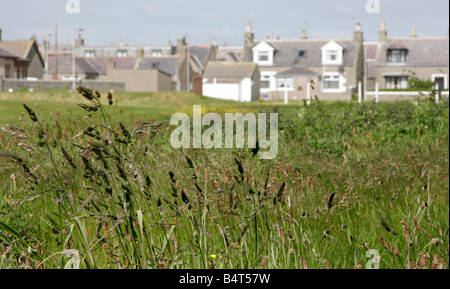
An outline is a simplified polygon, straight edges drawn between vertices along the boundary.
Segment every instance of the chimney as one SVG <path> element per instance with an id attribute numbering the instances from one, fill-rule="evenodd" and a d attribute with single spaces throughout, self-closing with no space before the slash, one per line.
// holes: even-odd
<path id="1" fill-rule="evenodd" d="M 84 40 L 81 35 L 82 34 L 79 34 L 77 39 L 75 41 L 75 46 L 76 48 L 84 46 Z"/>
<path id="2" fill-rule="evenodd" d="M 250 22 L 248 22 L 245 35 L 245 43 L 244 47 L 247 49 L 248 49 L 252 48 L 254 41 L 254 35 L 252 31 L 252 23 Z"/>
<path id="3" fill-rule="evenodd" d="M 382 19 L 379 33 L 379 42 L 382 43 L 386 43 L 387 39 L 387 36 L 386 23 L 384 19 Z"/>
<path id="4" fill-rule="evenodd" d="M 111 72 L 116 68 L 116 64 L 114 60 L 113 59 L 109 59 L 107 66 L 107 75 Z"/>
<path id="5" fill-rule="evenodd" d="M 136 51 L 136 53 L 134 69 L 138 69 L 142 60 L 144 57 L 144 49 L 140 46 L 139 46 Z"/>
<path id="6" fill-rule="evenodd" d="M 2 40 L 2 30 L 0 28 L 0 43 Z"/>
<path id="7" fill-rule="evenodd" d="M 361 23 L 357 23 L 356 28 L 356 30 L 354 34 L 354 41 L 355 43 L 362 44 L 363 42 L 363 33 L 361 29 Z"/>
<path id="8" fill-rule="evenodd" d="M 417 38 L 418 37 L 417 34 L 416 27 L 413 27 L 412 30 L 411 38 Z"/>
<path id="9" fill-rule="evenodd" d="M 304 28 L 302 31 L 301 40 L 307 40 L 308 38 L 306 32 L 306 31 Z"/>
<path id="10" fill-rule="evenodd" d="M 184 37 L 177 40 L 177 54 L 182 57 L 186 57 L 187 50 L 185 46 L 186 46 L 186 41 L 185 37 Z"/>

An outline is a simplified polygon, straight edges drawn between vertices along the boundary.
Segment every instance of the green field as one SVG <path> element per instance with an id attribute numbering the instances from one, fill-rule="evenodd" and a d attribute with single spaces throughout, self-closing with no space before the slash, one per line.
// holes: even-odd
<path id="1" fill-rule="evenodd" d="M 77 266 L 79 256 L 79 268 L 178 268 L 182 269 L 223 268 L 231 269 L 250 268 L 278 269 L 283 268 L 366 268 L 380 255 L 380 269 L 421 268 L 449 268 L 449 111 L 448 100 L 437 104 L 427 99 L 415 102 L 382 103 L 314 102 L 309 106 L 296 102 L 286 106 L 260 102 L 245 104 L 214 100 L 187 93 L 115 93 L 110 107 L 105 94 L 89 102 L 76 92 L 30 92 L 0 93 L 0 237 L 0 268 L 61 268 Z M 260 160 L 253 149 L 173 149 L 169 141 L 171 131 L 175 128 L 164 124 L 176 112 L 192 113 L 192 105 L 202 105 L 202 112 L 242 112 L 279 112 L 279 154 L 275 160 Z M 80 108 L 79 103 L 91 106 L 102 104 L 90 113 Z M 31 116 L 24 108 L 23 103 L 29 105 Z"/>

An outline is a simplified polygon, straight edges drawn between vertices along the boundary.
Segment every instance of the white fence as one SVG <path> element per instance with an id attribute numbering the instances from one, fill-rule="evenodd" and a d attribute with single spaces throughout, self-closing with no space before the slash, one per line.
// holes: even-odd
<path id="1" fill-rule="evenodd" d="M 375 91 L 366 91 L 364 96 L 363 93 L 361 83 L 359 83 L 358 88 L 358 102 L 360 103 L 367 100 L 367 96 L 373 96 L 376 103 L 380 102 L 380 97 L 403 97 L 426 96 L 430 96 L 431 93 L 427 91 L 379 91 L 379 85 L 377 82 L 375 86 Z M 449 96 L 449 91 L 441 91 L 436 90 L 435 96 L 435 102 L 438 104 L 442 96 Z"/>

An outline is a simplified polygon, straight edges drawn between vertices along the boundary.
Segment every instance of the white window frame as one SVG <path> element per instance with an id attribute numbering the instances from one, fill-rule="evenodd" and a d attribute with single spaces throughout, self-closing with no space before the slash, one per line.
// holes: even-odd
<path id="1" fill-rule="evenodd" d="M 95 50 L 85 50 L 84 53 L 84 57 L 87 58 L 94 58 L 95 56 Z"/>
<path id="2" fill-rule="evenodd" d="M 117 57 L 122 58 L 127 57 L 128 55 L 128 51 L 123 49 L 119 49 L 117 52 Z"/>
<path id="3" fill-rule="evenodd" d="M 267 81 L 268 78 L 269 82 L 269 87 L 267 88 L 260 88 L 260 92 L 263 93 L 268 93 L 276 90 L 277 88 L 277 83 L 276 78 L 277 72 L 275 71 L 261 71 L 260 74 L 260 81 Z"/>
<path id="4" fill-rule="evenodd" d="M 151 56 L 154 57 L 159 57 L 163 55 L 163 53 L 161 49 L 152 49 L 151 52 Z"/>
<path id="5" fill-rule="evenodd" d="M 434 83 L 436 83 L 436 78 L 444 78 L 444 89 L 448 89 L 448 75 L 446 74 L 432 74 L 431 77 L 431 81 Z"/>
<path id="6" fill-rule="evenodd" d="M 344 75 L 338 72 L 328 72 L 323 74 L 321 84 L 322 92 L 327 93 L 341 93 L 346 92 L 345 79 Z M 339 87 L 337 88 L 325 88 L 325 86 L 326 78 L 330 78 L 329 77 L 337 78 L 338 84 L 339 82 Z"/>
<path id="7" fill-rule="evenodd" d="M 400 75 L 398 76 L 385 76 L 386 80 L 386 89 L 408 89 L 408 76 L 404 76 Z M 398 78 L 400 79 L 399 86 L 398 88 L 393 87 L 391 86 L 391 82 L 388 80 Z"/>

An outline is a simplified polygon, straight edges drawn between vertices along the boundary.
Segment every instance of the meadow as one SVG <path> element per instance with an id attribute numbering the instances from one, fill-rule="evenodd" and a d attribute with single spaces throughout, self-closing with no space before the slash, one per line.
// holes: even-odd
<path id="1" fill-rule="evenodd" d="M 321 102 L 315 99 L 310 106 L 297 102 L 288 104 L 260 102 L 245 104 L 214 100 L 184 92 L 152 93 L 97 93 L 80 88 L 80 92 L 0 92 L 0 268 L 47 268 L 258 269 L 347 269 L 377 267 L 384 269 L 449 268 L 449 101 L 436 103 L 431 99 L 391 103 Z M 193 104 L 201 104 L 203 113 L 250 112 L 279 113 L 279 151 L 276 160 L 260 160 L 257 155 L 257 149 L 173 149 L 170 144 L 170 132 L 175 128 L 166 123 L 175 112 L 192 112 Z"/>

